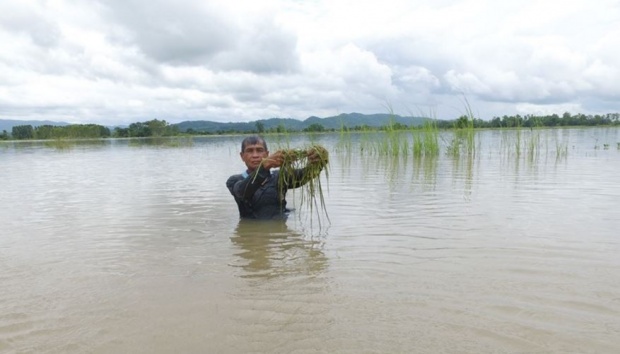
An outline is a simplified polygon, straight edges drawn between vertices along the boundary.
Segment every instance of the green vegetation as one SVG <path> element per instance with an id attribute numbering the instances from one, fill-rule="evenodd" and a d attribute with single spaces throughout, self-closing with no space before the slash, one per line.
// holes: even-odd
<path id="1" fill-rule="evenodd" d="M 107 128 L 99 125 L 91 124 L 74 124 L 76 125 L 59 126 L 47 125 L 43 125 L 35 127 L 31 125 L 24 125 L 14 126 L 12 129 L 11 137 L 16 140 L 25 140 L 36 139 L 40 140 L 59 139 L 89 139 L 106 138 L 110 137 L 110 130 Z"/>
<path id="2" fill-rule="evenodd" d="M 132 137 L 159 137 L 174 136 L 179 134 L 177 127 L 169 124 L 164 120 L 155 120 L 144 122 L 133 123 L 127 128 L 115 128 L 113 133 L 106 127 L 95 124 L 74 124 L 61 126 L 49 125 L 48 124 L 34 127 L 31 125 L 18 125 L 12 127 L 12 131 L 10 135 L 5 131 L 0 136 L 0 140 L 7 140 L 11 138 L 14 140 L 30 140 L 34 139 L 38 140 L 69 139 L 100 139 L 113 137 L 117 138 Z"/>
<path id="3" fill-rule="evenodd" d="M 466 113 L 453 120 L 440 120 L 430 117 L 400 116 L 393 113 L 368 115 L 354 113 L 325 118 L 311 117 L 304 121 L 275 118 L 247 123 L 221 123 L 205 121 L 196 121 L 171 124 L 163 120 L 154 119 L 149 121 L 132 123 L 127 127 L 116 127 L 110 132 L 110 128 L 95 124 L 42 125 L 37 127 L 28 124 L 13 126 L 10 134 L 5 129 L 0 135 L 0 140 L 61 139 L 87 139 L 153 137 L 236 134 L 274 134 L 298 132 L 312 133 L 337 132 L 348 135 L 352 132 L 385 132 L 388 136 L 381 146 L 375 146 L 370 150 L 382 154 L 411 154 L 418 156 L 437 153 L 439 149 L 439 130 L 453 130 L 457 132 L 448 149 L 451 155 L 459 155 L 462 149 L 468 153 L 475 153 L 474 135 L 472 130 L 482 128 L 508 128 L 513 129 L 551 127 L 586 126 L 620 126 L 620 114 L 590 115 L 564 113 L 561 117 L 555 114 L 544 116 L 524 115 L 496 117 L 488 121 L 476 118 L 466 102 Z M 399 132 L 410 131 L 412 139 L 404 139 Z M 519 153 L 523 146 L 518 146 Z M 520 138 L 516 143 L 521 143 Z"/>
<path id="4" fill-rule="evenodd" d="M 280 182 L 284 179 L 291 181 L 295 184 L 299 183 L 304 185 L 300 188 L 300 204 L 307 206 L 310 210 L 323 211 L 327 217 L 322 185 L 319 176 L 323 170 L 327 180 L 329 176 L 328 167 L 328 154 L 326 149 L 319 145 L 312 145 L 303 149 L 289 149 L 285 155 L 285 160 L 280 169 Z M 311 151 L 316 152 L 319 157 L 318 162 L 314 163 L 308 162 L 308 157 Z M 300 176 L 294 173 L 295 169 L 301 166 L 304 166 L 304 173 Z M 299 176 L 300 180 L 296 180 Z"/>
<path id="5" fill-rule="evenodd" d="M 128 128 L 114 128 L 114 137 L 161 137 L 178 135 L 178 129 L 176 126 L 168 124 L 165 120 L 159 120 L 155 119 L 147 122 L 139 122 L 130 124 Z"/>
<path id="6" fill-rule="evenodd" d="M 415 157 L 428 156 L 437 156 L 440 150 L 439 145 L 439 131 L 435 120 L 431 121 L 428 121 L 424 123 L 421 129 L 411 129 L 412 135 L 412 144 L 413 154 Z"/>
<path id="7" fill-rule="evenodd" d="M 328 167 L 328 152 L 322 145 L 314 144 L 303 148 L 276 148 L 284 152 L 284 160 L 279 169 L 278 181 L 279 193 L 282 194 L 287 183 L 290 185 L 301 185 L 301 187 L 291 190 L 299 196 L 300 207 L 307 207 L 311 212 L 315 210 L 320 217 L 321 210 L 328 219 L 325 202 L 322 183 L 319 177 L 323 171 L 327 181 L 329 177 Z M 310 162 L 308 157 L 312 154 L 317 154 L 318 160 Z M 304 173 L 297 173 L 301 168 Z"/>
<path id="8" fill-rule="evenodd" d="M 34 139 L 35 135 L 34 134 L 34 128 L 30 125 L 23 125 L 19 126 L 16 126 L 12 128 L 12 132 L 11 136 L 15 139 L 17 140 Z"/>
<path id="9" fill-rule="evenodd" d="M 463 154 L 472 159 L 476 154 L 476 142 L 475 135 L 476 137 L 475 129 L 478 119 L 476 119 L 469 103 L 466 97 L 464 97 L 465 114 L 461 115 L 458 119 L 453 122 L 454 137 L 448 144 L 447 155 L 457 158 Z"/>

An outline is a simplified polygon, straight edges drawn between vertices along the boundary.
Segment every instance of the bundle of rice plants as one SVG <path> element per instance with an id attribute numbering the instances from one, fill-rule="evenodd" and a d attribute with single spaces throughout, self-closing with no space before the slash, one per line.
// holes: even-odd
<path id="1" fill-rule="evenodd" d="M 299 193 L 300 206 L 308 208 L 311 212 L 316 211 L 318 215 L 322 211 L 328 219 L 325 203 L 325 200 L 320 175 L 323 171 L 327 182 L 329 175 L 327 167 L 329 160 L 328 152 L 322 145 L 314 144 L 304 148 L 290 149 L 282 150 L 284 159 L 280 169 L 278 184 L 279 191 L 282 196 L 285 188 L 289 187 L 300 186 L 295 189 L 295 193 Z"/>

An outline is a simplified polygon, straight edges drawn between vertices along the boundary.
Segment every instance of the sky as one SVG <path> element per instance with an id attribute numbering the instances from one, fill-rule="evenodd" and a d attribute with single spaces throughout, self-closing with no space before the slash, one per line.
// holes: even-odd
<path id="1" fill-rule="evenodd" d="M 326 117 L 347 113 L 385 113 L 455 119 L 471 110 L 476 117 L 487 120 L 497 116 L 521 114 L 603 114 L 620 112 L 620 0 L 459 0 L 259 0 L 1 0 L 0 13 L 0 119 L 40 120 L 117 125 L 160 119 L 173 123 L 191 120 L 208 120 L 222 122 L 246 122 L 277 117 L 303 120 L 311 116 Z"/>

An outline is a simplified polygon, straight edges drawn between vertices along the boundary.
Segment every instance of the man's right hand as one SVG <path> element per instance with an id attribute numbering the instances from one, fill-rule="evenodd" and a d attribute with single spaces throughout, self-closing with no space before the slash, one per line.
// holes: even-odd
<path id="1" fill-rule="evenodd" d="M 277 151 L 271 154 L 262 161 L 262 164 L 263 168 L 268 169 L 280 167 L 284 161 L 284 152 L 280 150 Z"/>

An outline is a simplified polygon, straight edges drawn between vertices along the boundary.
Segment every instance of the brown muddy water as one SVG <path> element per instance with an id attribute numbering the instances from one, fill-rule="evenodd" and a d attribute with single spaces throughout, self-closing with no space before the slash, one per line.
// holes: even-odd
<path id="1" fill-rule="evenodd" d="M 6 143 L 0 146 L 0 353 L 618 353 L 620 347 L 620 129 L 596 128 L 530 131 L 483 131 L 476 133 L 475 154 L 446 155 L 452 132 L 441 133 L 442 152 L 435 158 L 389 153 L 371 147 L 383 138 L 379 135 L 350 135 L 342 139 L 338 134 L 315 137 L 331 154 L 328 178 L 322 181 L 328 217 L 305 208 L 298 193 L 287 198 L 297 209 L 286 223 L 239 221 L 235 203 L 224 186 L 227 177 L 244 169 L 238 154 L 241 137 L 219 137 L 147 142 L 120 140 L 76 144 Z M 311 137 L 291 135 L 285 138 L 267 137 L 271 150 L 283 145 L 304 146 Z"/>

